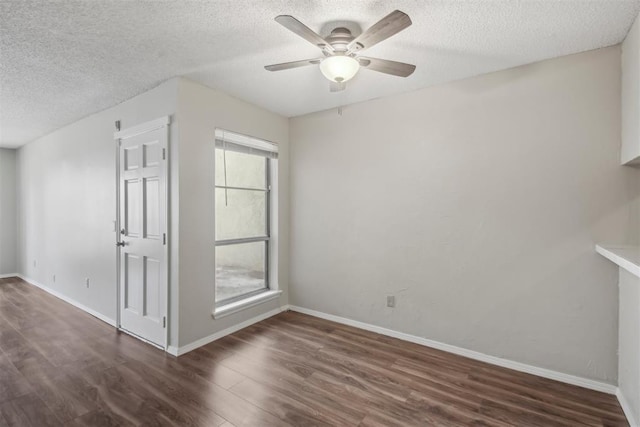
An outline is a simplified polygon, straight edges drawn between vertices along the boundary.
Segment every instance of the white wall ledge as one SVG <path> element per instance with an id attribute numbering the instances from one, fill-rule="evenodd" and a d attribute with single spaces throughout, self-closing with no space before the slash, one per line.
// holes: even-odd
<path id="1" fill-rule="evenodd" d="M 628 166 L 633 167 L 640 168 L 640 156 L 637 156 L 637 157 L 626 160 L 623 160 L 622 163 L 623 166 Z"/>
<path id="2" fill-rule="evenodd" d="M 218 319 L 249 308 L 266 302 L 278 298 L 282 292 L 281 290 L 271 290 L 264 292 L 257 295 L 215 308 L 212 314 L 215 319 Z"/>
<path id="3" fill-rule="evenodd" d="M 595 246 L 597 252 L 614 263 L 640 278 L 640 246 L 617 245 L 599 244 Z"/>

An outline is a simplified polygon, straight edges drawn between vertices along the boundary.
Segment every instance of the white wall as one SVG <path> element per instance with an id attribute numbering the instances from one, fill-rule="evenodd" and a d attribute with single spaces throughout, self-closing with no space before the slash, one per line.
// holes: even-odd
<path id="1" fill-rule="evenodd" d="M 618 354 L 619 359 L 618 382 L 621 401 L 626 402 L 625 411 L 632 424 L 640 422 L 640 280 L 620 267 L 619 284 L 619 345 Z M 640 162 L 640 19 L 637 18 L 622 45 L 622 89 L 621 93 L 622 115 L 622 137 L 621 162 L 633 164 L 637 167 Z M 636 242 L 640 241 L 640 227 L 637 223 L 629 229 L 629 234 Z M 632 205 L 633 213 L 636 218 L 640 218 L 640 197 L 636 197 Z"/>
<path id="2" fill-rule="evenodd" d="M 636 19 L 627 36 L 622 44 L 622 89 L 621 97 L 622 103 L 622 138 L 621 163 L 629 163 L 640 164 L 640 121 L 638 118 L 640 115 L 640 19 Z"/>
<path id="3" fill-rule="evenodd" d="M 180 293 L 179 298 L 180 310 L 180 345 L 183 346 L 227 328 L 233 325 L 286 304 L 288 300 L 288 188 L 289 159 L 288 146 L 288 119 L 185 79 L 180 79 L 177 114 L 180 125 L 179 131 L 180 149 L 179 157 L 180 227 L 179 271 Z M 220 319 L 214 319 L 212 315 L 215 299 L 215 284 L 214 163 L 215 153 L 214 134 L 216 127 L 274 142 L 279 144 L 278 183 L 272 183 L 278 190 L 278 225 L 272 229 L 273 241 L 278 247 L 276 266 L 273 271 L 277 278 L 277 285 L 283 292 L 280 298 L 242 312 Z"/>
<path id="4" fill-rule="evenodd" d="M 16 240 L 16 216 L 17 212 L 16 203 L 16 151 L 12 149 L 8 149 L 0 148 L 0 276 L 12 274 L 17 272 Z"/>
<path id="5" fill-rule="evenodd" d="M 17 159 L 18 172 L 19 252 L 18 272 L 111 319 L 116 318 L 116 259 L 114 222 L 116 213 L 114 121 L 120 120 L 123 129 L 163 116 L 175 114 L 178 80 L 172 80 L 117 106 L 93 115 L 67 126 L 26 145 L 19 149 Z M 90 288 L 85 287 L 84 277 L 90 278 Z M 171 335 L 177 340 L 177 328 Z"/>
<path id="6" fill-rule="evenodd" d="M 551 60 L 396 96 L 344 107 L 342 117 L 332 110 L 291 119 L 291 285 L 289 303 L 528 364 L 615 384 L 617 377 L 617 268 L 594 253 L 594 242 L 625 242 L 631 239 L 627 232 L 636 220 L 628 203 L 640 194 L 640 171 L 620 166 L 620 47 L 614 47 Z M 385 295 L 396 295 L 397 308 L 385 308 Z"/>
<path id="7" fill-rule="evenodd" d="M 170 287 L 170 346 L 184 345 L 286 304 L 288 296 L 288 119 L 183 79 L 173 79 L 152 90 L 112 108 L 88 117 L 30 143 L 20 149 L 17 158 L 18 171 L 19 251 L 18 272 L 110 319 L 116 318 L 116 270 L 114 222 L 116 216 L 114 121 L 120 120 L 123 129 L 166 115 L 172 115 L 170 142 Z M 278 172 L 279 216 L 274 242 L 278 247 L 277 266 L 273 270 L 282 293 L 281 298 L 220 320 L 213 320 L 215 267 L 213 206 L 214 200 L 214 131 L 216 126 L 280 143 L 280 156 Z M 90 288 L 84 286 L 84 277 L 90 278 Z"/>
<path id="8" fill-rule="evenodd" d="M 640 419 L 640 320 L 640 279 L 623 269 L 619 267 L 619 381 L 618 385 L 624 399 L 628 403 L 631 415 L 636 421 Z"/>

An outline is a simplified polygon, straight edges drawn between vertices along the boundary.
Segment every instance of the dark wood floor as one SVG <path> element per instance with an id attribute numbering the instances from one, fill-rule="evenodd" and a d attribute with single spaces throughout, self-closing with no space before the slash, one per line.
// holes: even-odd
<path id="1" fill-rule="evenodd" d="M 627 426 L 619 404 L 612 396 L 497 367 L 297 313 L 282 313 L 176 359 L 132 338 L 44 292 L 17 279 L 0 279 L 0 426 L 108 426 L 117 425 L 286 426 L 338 425 L 343 426 L 455 426 L 459 425 L 522 426 Z"/>

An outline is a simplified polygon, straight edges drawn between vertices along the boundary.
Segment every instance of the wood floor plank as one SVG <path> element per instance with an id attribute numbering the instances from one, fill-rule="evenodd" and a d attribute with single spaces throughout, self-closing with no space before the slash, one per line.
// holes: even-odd
<path id="1" fill-rule="evenodd" d="M 125 377 L 127 384 L 138 396 L 146 396 L 146 400 L 147 406 L 151 406 L 159 414 L 161 414 L 163 419 L 180 426 L 193 426 L 204 425 L 217 426 L 222 424 L 226 421 L 206 405 L 195 403 L 186 399 L 175 399 L 172 394 L 162 387 L 157 387 L 128 364 L 124 364 L 116 368 L 124 379 Z M 195 395 L 191 398 L 196 399 Z"/>
<path id="2" fill-rule="evenodd" d="M 332 416 L 331 412 L 319 411 L 308 405 L 283 393 L 278 390 L 257 382 L 250 379 L 246 379 L 229 390 L 257 406 L 277 416 L 281 419 L 295 426 L 329 426 L 340 425 L 337 418 Z"/>
<path id="3" fill-rule="evenodd" d="M 616 397 L 515 371 L 298 313 L 285 312 L 237 332 L 176 359 L 125 334 L 29 284 L 14 278 L 0 280 L 0 426 L 222 426 L 226 427 L 263 426 L 494 426 L 563 426 L 619 427 L 628 425 Z"/>
<path id="4" fill-rule="evenodd" d="M 46 427 L 61 426 L 62 424 L 57 418 L 38 397 L 34 392 L 0 404 L 0 418 L 3 418 L 6 425 L 13 427 Z"/>
<path id="5" fill-rule="evenodd" d="M 306 382 L 307 376 L 300 376 L 296 372 L 288 370 L 283 363 L 261 360 L 242 353 L 226 359 L 222 362 L 227 364 L 234 369 L 238 370 L 255 382 L 265 386 L 274 391 L 304 404 L 321 412 L 330 413 L 334 419 L 341 420 L 339 424 L 353 425 L 358 423 L 366 414 L 365 410 L 354 406 L 351 401 L 346 401 L 320 387 L 315 386 Z"/>
<path id="6" fill-rule="evenodd" d="M 530 396 L 534 398 L 548 401 L 553 400 L 558 402 L 558 395 L 565 405 L 582 405 L 586 411 L 588 407 L 600 412 L 605 412 L 611 415 L 617 414 L 623 417 L 620 406 L 616 400 L 605 394 L 590 390 L 572 386 L 554 381 L 522 373 L 517 373 L 504 369 L 498 371 L 494 370 L 489 372 L 483 367 L 471 373 L 471 377 L 475 382 L 493 385 L 498 388 L 508 388 L 521 394 Z"/>
<path id="7" fill-rule="evenodd" d="M 101 410 L 94 411 L 73 420 L 65 424 L 66 427 L 125 427 L 136 426 L 133 423 L 109 411 L 106 411 L 101 409 Z"/>
<path id="8" fill-rule="evenodd" d="M 28 394 L 32 392 L 31 388 L 27 380 L 20 373 L 9 361 L 7 357 L 0 351 L 0 403 Z"/>
<path id="9" fill-rule="evenodd" d="M 202 353 L 197 353 L 193 352 L 181 357 L 181 364 L 191 370 L 197 375 L 208 381 L 218 385 L 227 390 L 247 378 L 238 372 L 228 368 L 220 363 L 213 363 L 211 359 L 206 356 L 201 356 Z"/>
<path id="10" fill-rule="evenodd" d="M 37 377 L 33 377 L 29 380 L 35 392 L 40 398 L 56 415 L 61 421 L 66 422 L 93 411 L 97 409 L 95 402 L 96 389 L 87 384 L 78 375 L 62 372 L 52 375 L 42 375 Z"/>
<path id="11" fill-rule="evenodd" d="M 200 411 L 213 411 L 223 419 L 230 421 L 239 426 L 263 425 L 268 426 L 282 426 L 289 425 L 243 399 L 215 384 L 198 377 L 189 375 L 176 364 L 169 365 L 164 369 L 158 369 L 150 364 L 146 364 L 139 362 L 130 362 L 126 365 L 136 371 L 149 382 L 151 386 L 159 389 L 166 390 L 168 396 L 186 408 L 196 405 Z"/>
<path id="12" fill-rule="evenodd" d="M 413 395 L 425 399 L 439 394 L 443 400 L 454 401 L 459 398 L 473 399 L 480 395 L 482 399 L 500 402 L 514 408 L 533 412 L 537 411 L 546 415 L 557 416 L 581 424 L 595 426 L 600 425 L 601 421 L 599 417 L 590 415 L 571 407 L 558 406 L 554 401 L 546 402 L 531 398 L 514 392 L 507 387 L 494 387 L 477 383 L 470 377 L 464 378 L 448 377 L 424 368 L 416 364 L 413 370 L 407 370 L 406 385 L 414 390 Z"/>
<path id="13" fill-rule="evenodd" d="M 358 357 L 353 353 L 348 354 L 340 353 L 332 349 L 327 350 L 321 348 L 314 351 L 310 349 L 301 350 L 300 346 L 292 348 L 273 339 L 253 339 L 247 336 L 250 332 L 245 332 L 226 337 L 223 342 L 241 340 L 260 349 L 270 350 L 269 356 L 274 357 L 279 353 L 281 362 L 288 366 L 295 366 L 303 375 L 310 370 L 317 370 L 326 372 L 343 378 L 347 381 L 355 380 L 361 382 L 363 387 L 372 388 L 389 397 L 401 401 L 406 399 L 411 391 L 397 383 L 392 372 L 383 370 L 366 360 Z M 246 353 L 251 354 L 251 349 L 244 349 Z M 229 358 L 221 363 L 230 363 Z"/>

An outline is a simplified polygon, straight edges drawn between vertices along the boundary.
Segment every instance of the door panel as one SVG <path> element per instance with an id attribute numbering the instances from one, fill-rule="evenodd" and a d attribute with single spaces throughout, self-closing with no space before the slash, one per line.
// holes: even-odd
<path id="1" fill-rule="evenodd" d="M 124 214 L 125 220 L 124 226 L 128 237 L 139 237 L 141 229 L 140 200 L 140 183 L 139 179 L 135 178 L 133 179 L 125 179 L 124 183 L 125 185 L 124 203 L 125 215 Z"/>
<path id="2" fill-rule="evenodd" d="M 142 264 L 140 257 L 130 254 L 125 254 L 124 257 L 125 261 L 124 266 L 125 270 L 124 281 L 124 286 L 125 302 L 124 309 L 129 311 L 136 315 L 140 313 L 140 300 L 138 290 L 142 284 Z"/>
<path id="3" fill-rule="evenodd" d="M 166 343 L 165 323 L 167 296 L 167 258 L 166 254 L 167 200 L 166 158 L 167 128 L 163 127 L 126 138 L 120 138 L 119 159 L 120 165 L 119 174 L 120 196 L 119 205 L 121 233 L 120 239 L 123 246 L 119 246 L 120 268 L 120 328 L 151 342 L 164 347 Z"/>
<path id="4" fill-rule="evenodd" d="M 128 171 L 137 169 L 139 165 L 139 158 L 138 147 L 133 147 L 124 150 L 124 169 Z"/>
<path id="5" fill-rule="evenodd" d="M 162 311 L 160 304 L 161 299 L 159 293 L 159 288 L 153 285 L 160 280 L 160 261 L 149 257 L 145 257 L 144 270 L 144 315 L 152 320 L 157 322 L 160 320 Z"/>
<path id="6" fill-rule="evenodd" d="M 159 198 L 160 184 L 158 178 L 144 178 L 144 214 L 145 236 L 146 238 L 159 240 L 161 238 L 160 223 L 160 217 L 159 213 L 160 209 Z"/>
<path id="7" fill-rule="evenodd" d="M 158 166 L 160 159 L 160 145 L 157 141 L 152 143 L 145 143 L 143 146 L 143 157 L 144 161 L 143 164 L 145 167 Z"/>

